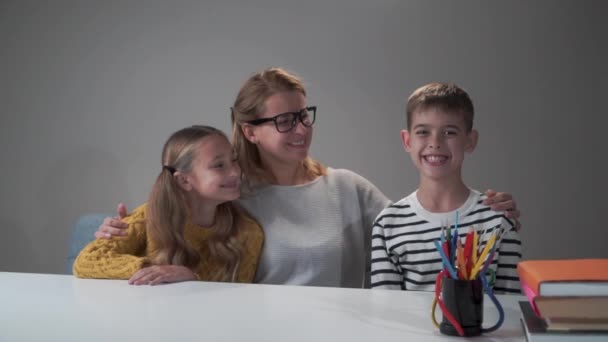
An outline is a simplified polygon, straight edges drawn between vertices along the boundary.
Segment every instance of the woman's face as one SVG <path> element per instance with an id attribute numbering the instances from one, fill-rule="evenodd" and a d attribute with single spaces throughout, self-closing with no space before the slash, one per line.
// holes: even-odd
<path id="1" fill-rule="evenodd" d="M 257 145 L 262 160 L 267 163 L 278 164 L 286 164 L 290 165 L 301 162 L 308 156 L 308 152 L 311 142 L 313 132 L 313 128 L 304 126 L 298 118 L 294 127 L 289 131 L 282 133 L 278 131 L 275 122 L 271 121 L 266 123 L 255 126 L 249 126 L 248 139 L 252 142 Z M 295 91 L 277 93 L 269 97 L 265 102 L 265 111 L 256 119 L 272 118 L 280 114 L 292 112 L 299 112 L 306 107 L 306 98 L 301 92 Z"/>

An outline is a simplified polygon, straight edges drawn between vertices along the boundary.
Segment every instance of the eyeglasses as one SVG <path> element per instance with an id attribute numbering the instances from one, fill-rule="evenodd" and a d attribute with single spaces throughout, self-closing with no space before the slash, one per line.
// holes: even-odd
<path id="1" fill-rule="evenodd" d="M 312 107 L 307 107 L 297 112 L 288 112 L 280 114 L 270 118 L 264 118 L 247 121 L 247 123 L 255 126 L 260 125 L 267 122 L 274 121 L 275 126 L 278 132 L 285 133 L 289 131 L 294 128 L 297 124 L 298 119 L 306 127 L 310 127 L 314 124 L 316 116 L 316 106 L 310 106 Z"/>

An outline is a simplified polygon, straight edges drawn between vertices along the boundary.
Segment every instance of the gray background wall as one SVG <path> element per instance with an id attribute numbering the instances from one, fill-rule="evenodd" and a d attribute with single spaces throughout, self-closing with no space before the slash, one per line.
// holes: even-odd
<path id="1" fill-rule="evenodd" d="M 161 147 L 170 133 L 189 124 L 210 124 L 229 132 L 229 107 L 240 85 L 251 73 L 270 66 L 283 66 L 299 73 L 309 87 L 309 103 L 320 107 L 311 154 L 332 167 L 352 169 L 368 178 L 393 199 L 400 199 L 417 187 L 416 171 L 400 147 L 399 130 L 403 127 L 406 96 L 418 86 L 434 80 L 453 80 L 470 91 L 477 109 L 476 126 L 481 131 L 480 148 L 466 160 L 465 178 L 474 189 L 495 188 L 513 193 L 522 211 L 525 258 L 606 257 L 605 200 L 607 193 L 605 150 L 608 42 L 607 3 L 602 1 L 379 1 L 222 1 L 0 1 L 0 191 L 0 271 L 62 273 L 71 225 L 79 215 L 92 212 L 111 212 L 120 200 L 132 208 L 144 200 L 158 171 Z"/>

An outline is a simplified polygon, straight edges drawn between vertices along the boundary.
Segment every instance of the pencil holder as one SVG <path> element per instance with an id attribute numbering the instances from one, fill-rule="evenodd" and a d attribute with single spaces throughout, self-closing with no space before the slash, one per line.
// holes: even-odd
<path id="1" fill-rule="evenodd" d="M 446 310 L 451 314 L 456 322 L 461 326 L 465 336 L 477 336 L 482 333 L 483 313 L 483 286 L 481 280 L 478 278 L 474 280 L 461 280 L 444 277 L 442 283 L 441 296 Z M 451 324 L 444 313 L 440 328 L 440 332 L 447 335 L 454 336 L 461 336 L 452 323 Z"/>
<path id="2" fill-rule="evenodd" d="M 483 333 L 488 333 L 497 330 L 501 326 L 504 321 L 504 311 L 500 303 L 494 294 L 489 282 L 486 278 L 486 270 L 481 271 L 479 276 L 473 280 L 457 279 L 450 278 L 443 269 L 438 275 L 435 286 L 435 298 L 432 305 L 431 316 L 434 325 L 438 327 L 441 333 L 453 336 L 477 336 Z M 483 319 L 483 303 L 484 291 L 498 311 L 498 320 L 494 325 L 488 328 L 482 327 Z M 435 309 L 438 304 L 443 314 L 442 322 L 438 323 L 435 317 Z M 492 275 L 491 279 L 494 279 L 494 272 L 490 270 Z"/>

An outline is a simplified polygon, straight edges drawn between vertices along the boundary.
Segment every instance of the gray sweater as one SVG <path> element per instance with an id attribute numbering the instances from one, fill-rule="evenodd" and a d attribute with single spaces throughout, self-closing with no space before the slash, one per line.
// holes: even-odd
<path id="1" fill-rule="evenodd" d="M 257 188 L 249 194 L 245 194 L 240 202 L 262 225 L 265 235 L 265 241 L 255 280 L 256 283 L 319 286 L 354 287 L 368 286 L 369 257 L 371 233 L 374 219 L 390 202 L 386 196 L 366 179 L 349 170 L 328 168 L 328 176 L 320 177 L 307 184 L 292 186 L 269 185 Z"/>

